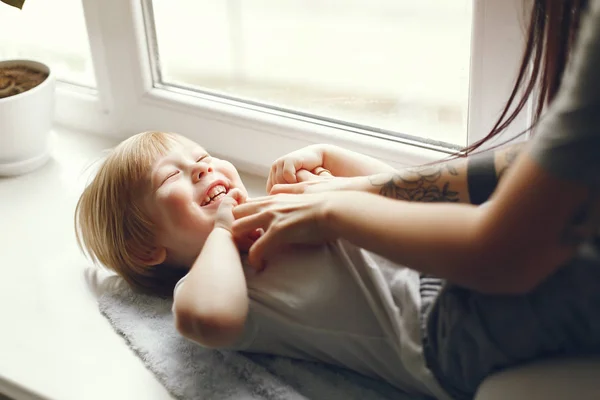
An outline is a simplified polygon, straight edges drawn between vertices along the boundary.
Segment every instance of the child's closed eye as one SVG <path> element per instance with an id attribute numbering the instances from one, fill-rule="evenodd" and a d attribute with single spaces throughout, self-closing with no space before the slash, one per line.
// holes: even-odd
<path id="1" fill-rule="evenodd" d="M 178 170 L 170 173 L 162 180 L 161 185 L 163 184 L 173 177 L 179 174 L 179 172 Z"/>

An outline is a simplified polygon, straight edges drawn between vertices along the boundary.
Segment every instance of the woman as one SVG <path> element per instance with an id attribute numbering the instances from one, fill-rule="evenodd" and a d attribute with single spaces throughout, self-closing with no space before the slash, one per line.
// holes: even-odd
<path id="1" fill-rule="evenodd" d="M 254 199 L 234 209 L 234 232 L 239 235 L 261 228 L 266 232 L 250 249 L 250 262 L 258 266 L 282 245 L 319 243 L 340 238 L 421 272 L 422 329 L 423 350 L 427 365 L 445 389 L 458 398 L 470 398 L 484 378 L 495 371 L 541 357 L 600 352 L 600 258 L 596 235 L 600 226 L 600 157 L 596 154 L 600 148 L 600 70 L 600 0 L 552 2 L 539 0 L 535 2 L 524 59 L 514 91 L 502 116 L 488 137 L 465 151 L 466 155 L 503 130 L 514 118 L 537 85 L 540 94 L 536 122 L 546 102 L 552 105 L 536 128 L 535 138 L 522 149 L 513 147 L 410 171 L 388 172 L 347 153 L 336 158 L 321 148 L 309 148 L 286 156 L 274 164 L 269 181 L 270 191 L 280 195 Z M 366 177 L 327 178 L 310 175 L 305 171 L 320 167 L 336 175 L 336 165 L 345 161 L 357 164 L 356 174 L 377 174 Z M 526 94 L 517 102 L 516 112 L 505 118 L 521 86 Z M 532 79 L 524 83 L 529 61 L 533 60 Z M 398 201 L 392 199 L 419 200 L 438 204 Z M 485 207 L 474 206 L 489 199 Z M 285 193 L 307 193 L 292 196 Z"/>

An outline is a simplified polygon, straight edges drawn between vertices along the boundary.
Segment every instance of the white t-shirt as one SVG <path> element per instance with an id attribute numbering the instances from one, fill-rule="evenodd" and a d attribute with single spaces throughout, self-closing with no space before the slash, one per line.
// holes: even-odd
<path id="1" fill-rule="evenodd" d="M 251 352 L 265 353 L 327 363 L 348 368 L 366 375 L 385 380 L 406 392 L 431 395 L 441 399 L 449 398 L 426 367 L 422 352 L 419 320 L 420 314 L 419 277 L 417 272 L 394 264 L 387 260 L 341 240 L 324 246 L 288 251 L 271 260 L 265 270 L 259 274 L 245 273 L 250 301 L 249 313 L 243 335 L 230 349 Z M 185 276 L 177 285 L 175 291 L 184 282 Z"/>

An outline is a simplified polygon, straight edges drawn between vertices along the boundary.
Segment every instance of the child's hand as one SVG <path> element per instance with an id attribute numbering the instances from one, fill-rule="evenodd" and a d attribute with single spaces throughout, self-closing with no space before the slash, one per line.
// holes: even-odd
<path id="1" fill-rule="evenodd" d="M 245 198 L 239 189 L 232 189 L 222 201 L 218 208 L 215 220 L 214 227 L 222 228 L 232 232 L 232 226 L 234 219 L 233 212 L 233 208 L 245 202 Z M 262 230 L 256 230 L 256 231 L 246 236 L 240 237 L 233 237 L 239 250 L 243 252 L 247 252 L 255 241 L 262 235 Z"/>
<path id="2" fill-rule="evenodd" d="M 241 191 L 237 188 L 229 191 L 223 199 L 220 204 L 216 214 L 214 224 L 214 228 L 218 228 L 217 227 L 225 229 L 231 232 L 231 228 L 234 220 L 233 212 L 233 208 L 238 205 L 243 203 L 245 200 Z"/>
<path id="3" fill-rule="evenodd" d="M 276 160 L 272 165 L 268 179 L 266 188 L 266 192 L 270 193 L 273 186 L 277 184 L 291 184 L 301 182 L 301 177 L 297 172 L 301 170 L 311 171 L 315 174 L 321 175 L 329 172 L 323 166 L 323 147 L 319 145 L 312 145 L 290 153 Z"/>

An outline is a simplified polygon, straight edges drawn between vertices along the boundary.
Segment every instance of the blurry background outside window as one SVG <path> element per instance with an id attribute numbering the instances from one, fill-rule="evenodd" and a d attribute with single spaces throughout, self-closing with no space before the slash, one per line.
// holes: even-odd
<path id="1" fill-rule="evenodd" d="M 151 0 L 151 19 L 156 35 L 156 57 L 160 84 L 206 91 L 351 124 L 458 145 L 466 145 L 467 129 L 472 13 L 472 0 L 183 0 Z"/>

